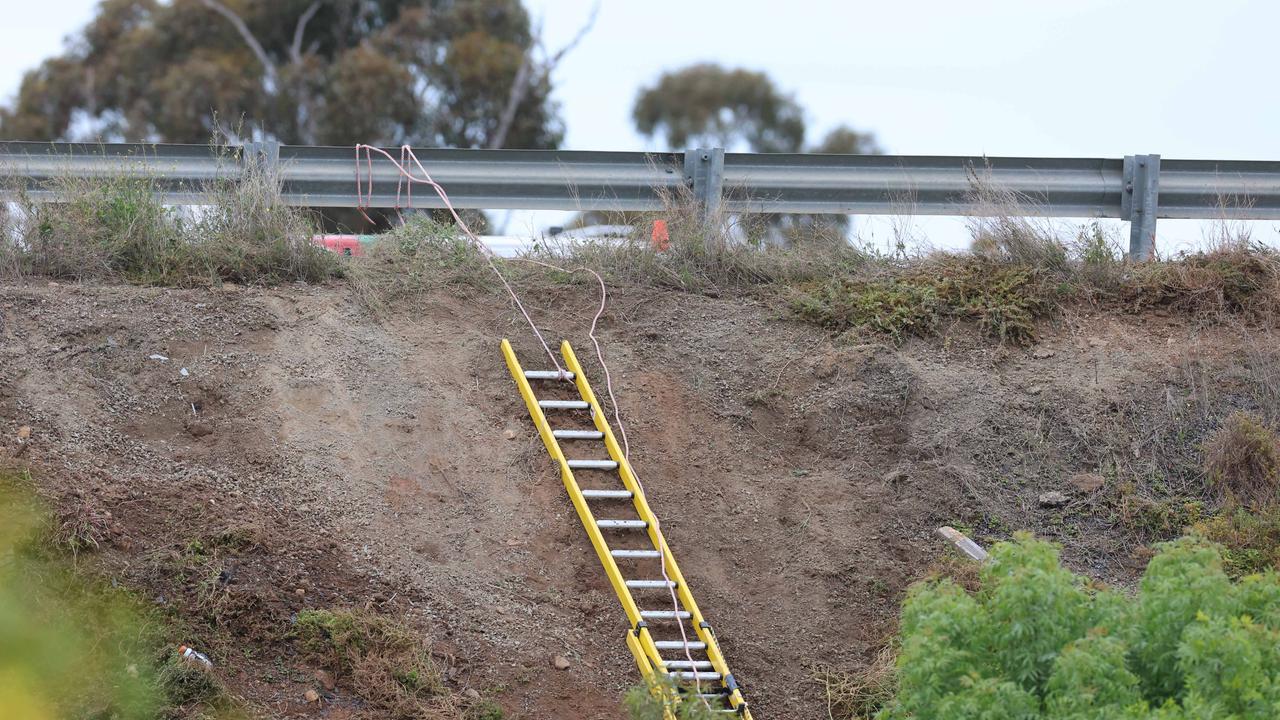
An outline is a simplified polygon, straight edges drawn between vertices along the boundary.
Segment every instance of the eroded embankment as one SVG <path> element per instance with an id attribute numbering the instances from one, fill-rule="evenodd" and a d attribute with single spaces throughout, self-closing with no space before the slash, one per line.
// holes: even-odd
<path id="1" fill-rule="evenodd" d="M 319 713 L 303 699 L 316 671 L 289 633 L 299 609 L 356 605 L 403 616 L 426 636 L 452 687 L 496 699 L 512 717 L 615 718 L 623 690 L 638 680 L 624 646 L 621 614 L 500 360 L 498 340 L 509 335 L 532 367 L 538 355 L 533 341 L 506 304 L 483 292 L 429 294 L 375 318 L 343 287 L 171 290 L 42 284 L 0 287 L 0 428 L 10 453 L 19 426 L 33 428 L 20 460 L 33 465 L 42 490 L 66 506 L 93 508 L 103 568 L 188 620 L 234 691 L 263 716 Z M 825 717 L 822 689 L 812 680 L 819 666 L 853 668 L 873 657 L 891 631 L 902 593 L 943 550 L 929 535 L 940 523 L 964 526 L 986 543 L 1025 527 L 1065 543 L 1068 564 L 1121 583 L 1142 566 L 1142 543 L 1179 530 L 1178 508 L 1202 492 L 1187 460 L 1217 419 L 1236 406 L 1265 411 L 1266 330 L 1196 325 L 1158 314 L 1062 317 L 1029 348 L 996 345 L 966 326 L 904 345 L 840 342 L 750 300 L 633 289 L 615 293 L 602 333 L 639 472 L 681 564 L 760 717 Z M 538 297 L 536 316 L 551 319 L 548 335 L 584 342 L 594 299 L 554 287 Z M 230 537 L 213 582 L 202 584 L 189 562 L 191 542 Z M 323 712 L 366 709 L 339 677 Z M 1067 495 L 1066 507 L 1043 507 L 1038 498 L 1051 490 Z M 566 672 L 551 668 L 555 654 L 571 661 Z"/>

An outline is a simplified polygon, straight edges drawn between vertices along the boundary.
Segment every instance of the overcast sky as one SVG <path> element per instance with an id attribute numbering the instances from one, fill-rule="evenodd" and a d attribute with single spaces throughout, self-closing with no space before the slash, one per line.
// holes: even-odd
<path id="1" fill-rule="evenodd" d="M 1064 3 L 1021 0 L 899 0 L 892 2 L 735 0 L 731 2 L 605 0 L 596 28 L 563 63 L 554 79 L 571 149 L 666 149 L 635 134 L 629 111 L 637 90 L 666 70 L 705 59 L 767 72 L 806 109 L 813 137 L 840 123 L 875 132 L 888 152 L 896 154 L 1009 155 L 1110 157 L 1155 152 L 1167 158 L 1280 159 L 1280 93 L 1275 92 L 1275 33 L 1280 24 L 1280 3 L 1263 0 L 1073 0 Z M 61 49 L 62 39 L 89 20 L 96 0 L 44 0 L 5 8 L 5 42 L 0 53 L 0 94 L 7 98 L 16 90 L 22 71 Z M 525 0 L 553 49 L 567 41 L 586 18 L 592 0 Z M 1161 222 L 1173 246 L 1196 239 L 1196 225 Z"/>

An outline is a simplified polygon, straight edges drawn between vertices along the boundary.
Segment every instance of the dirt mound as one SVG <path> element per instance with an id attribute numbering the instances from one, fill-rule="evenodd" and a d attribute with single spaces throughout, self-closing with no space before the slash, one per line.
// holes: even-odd
<path id="1" fill-rule="evenodd" d="M 234 690 L 265 716 L 313 713 L 303 696 L 314 670 L 286 642 L 292 616 L 305 607 L 356 605 L 401 613 L 431 638 L 452 685 L 497 699 L 512 717 L 618 718 L 622 691 L 639 680 L 623 643 L 624 619 L 500 359 L 498 340 L 509 335 L 527 367 L 539 367 L 539 351 L 507 305 L 484 293 L 432 294 L 375 318 L 344 287 L 190 290 L 39 284 L 0 287 L 0 428 L 11 450 L 20 425 L 34 429 L 21 459 L 34 464 L 48 494 L 101 508 L 104 564 L 150 591 L 162 591 L 195 540 L 249 538 L 218 554 L 220 605 L 208 612 L 221 631 L 202 636 Z M 1024 526 L 1063 542 L 1071 565 L 1122 583 L 1141 565 L 1142 523 L 1193 492 L 1194 477 L 1157 487 L 1128 479 L 1179 461 L 1223 406 L 1258 408 L 1251 377 L 1221 374 L 1257 346 L 1240 328 L 1201 327 L 1158 316 L 1071 317 L 1043 330 L 1034 349 L 999 346 L 960 326 L 934 342 L 842 344 L 751 300 L 633 289 L 616 293 L 602 333 L 638 471 L 702 607 L 759 717 L 820 717 L 825 713 L 818 666 L 855 667 L 873 659 L 892 627 L 903 591 L 943 550 L 929 535 L 941 523 L 963 526 L 988 543 Z M 549 335 L 583 343 L 594 299 L 568 288 L 550 288 L 531 310 L 549 323 Z M 1051 490 L 1068 494 L 1067 508 L 1042 507 L 1037 498 Z M 1186 435 L 1176 452 L 1168 438 Z"/>

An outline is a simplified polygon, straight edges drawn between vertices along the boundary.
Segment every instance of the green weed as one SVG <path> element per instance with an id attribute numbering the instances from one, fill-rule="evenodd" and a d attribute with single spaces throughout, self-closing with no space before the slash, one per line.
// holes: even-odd
<path id="1" fill-rule="evenodd" d="M 1056 547 L 1021 534 L 1014 542 L 997 544 L 982 571 L 982 589 L 973 595 L 947 580 L 914 586 L 903 608 L 896 698 L 875 716 L 883 720 L 914 718 L 1127 718 L 1131 720 L 1201 717 L 1269 718 L 1280 699 L 1280 687 L 1270 681 L 1280 669 L 1274 648 L 1280 640 L 1280 575 L 1271 572 L 1233 583 L 1224 571 L 1218 547 L 1193 537 L 1159 546 L 1134 597 L 1098 586 L 1061 568 Z"/>
<path id="2" fill-rule="evenodd" d="M 1192 531 L 1222 546 L 1224 567 L 1230 576 L 1237 578 L 1270 570 L 1280 572 L 1280 509 L 1272 507 L 1254 513 L 1239 507 L 1194 524 Z"/>

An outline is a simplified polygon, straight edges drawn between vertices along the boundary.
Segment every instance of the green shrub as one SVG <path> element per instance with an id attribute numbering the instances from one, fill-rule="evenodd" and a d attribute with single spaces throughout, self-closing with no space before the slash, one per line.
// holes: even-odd
<path id="1" fill-rule="evenodd" d="M 1096 586 L 1060 567 L 1056 547 L 1021 534 L 1014 542 L 997 544 L 983 572 L 982 589 L 971 595 L 948 580 L 923 583 L 911 589 L 903 609 L 896 698 L 876 716 L 885 720 L 1039 719 L 1076 720 L 1175 718 L 1254 720 L 1277 717 L 1280 698 L 1280 574 L 1253 575 L 1235 584 L 1224 573 L 1218 547 L 1193 537 L 1162 545 L 1149 565 L 1135 598 Z"/>

